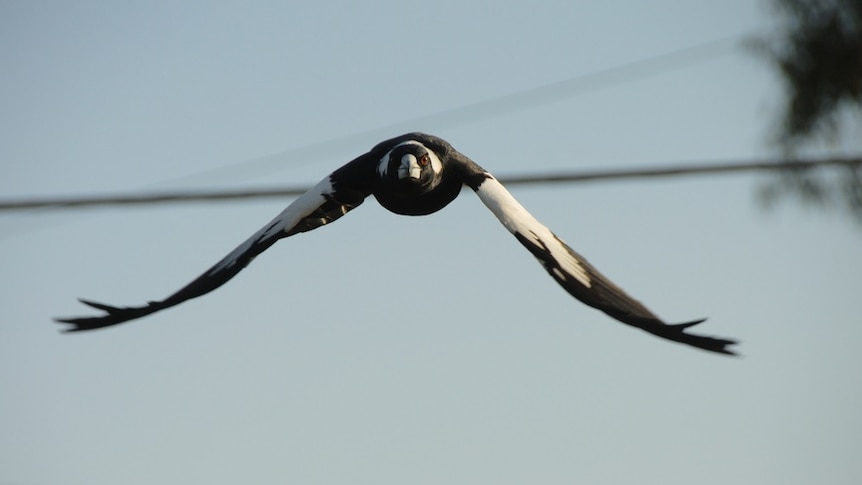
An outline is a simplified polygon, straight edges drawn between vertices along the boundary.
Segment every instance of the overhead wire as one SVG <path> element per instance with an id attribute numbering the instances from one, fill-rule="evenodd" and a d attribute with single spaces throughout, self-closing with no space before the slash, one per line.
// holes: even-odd
<path id="1" fill-rule="evenodd" d="M 601 170 L 518 175 L 499 177 L 500 182 L 508 186 L 556 183 L 569 183 L 680 176 L 736 173 L 758 171 L 800 170 L 840 166 L 862 166 L 862 157 L 829 158 L 827 159 L 783 161 L 771 160 L 698 164 L 685 164 L 661 167 Z M 0 201 L 0 211 L 12 211 L 32 209 L 65 209 L 109 206 L 142 205 L 164 203 L 184 203 L 208 201 L 227 201 L 249 199 L 294 197 L 305 193 L 310 186 L 295 187 L 186 191 L 178 191 L 117 195 L 66 197 L 55 197 Z"/>
<path id="2" fill-rule="evenodd" d="M 422 126 L 428 129 L 457 126 L 554 102 L 563 98 L 643 79 L 717 58 L 733 52 L 735 47 L 745 42 L 749 36 L 733 36 L 718 39 L 537 87 L 414 118 L 374 129 L 329 139 L 267 156 L 239 162 L 178 179 L 173 182 L 209 175 L 235 171 L 259 171 L 275 165 L 282 166 L 286 160 L 311 160 L 325 156 L 331 151 L 362 143 L 370 139 L 384 138 L 414 126 Z M 6 212 L 39 209 L 64 209 L 103 206 L 120 206 L 186 202 L 217 201 L 263 198 L 281 198 L 302 195 L 309 187 L 291 186 L 271 188 L 197 190 L 178 190 L 131 194 L 47 197 L 0 201 L 0 211 Z M 511 186 L 546 183 L 562 183 L 756 171 L 770 171 L 845 165 L 860 165 L 859 157 L 823 160 L 800 160 L 789 162 L 779 160 L 734 162 L 627 169 L 603 170 L 520 175 L 500 178 L 501 182 Z"/>

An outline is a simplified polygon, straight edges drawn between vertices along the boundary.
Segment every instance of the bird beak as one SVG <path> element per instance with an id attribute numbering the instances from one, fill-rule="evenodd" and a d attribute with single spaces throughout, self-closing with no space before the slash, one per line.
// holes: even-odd
<path id="1" fill-rule="evenodd" d="M 421 167 L 419 166 L 417 158 L 411 154 L 405 154 L 401 159 L 401 163 L 398 170 L 398 175 L 399 179 L 410 178 L 419 179 L 421 175 Z"/>

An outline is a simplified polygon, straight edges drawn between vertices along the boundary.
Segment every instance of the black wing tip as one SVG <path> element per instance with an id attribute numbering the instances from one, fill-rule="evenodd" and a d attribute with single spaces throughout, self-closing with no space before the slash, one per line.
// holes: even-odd
<path id="1" fill-rule="evenodd" d="M 726 348 L 729 346 L 736 345 L 740 342 L 734 340 L 710 337 L 702 337 L 711 339 L 714 343 L 707 346 L 697 346 L 701 349 L 728 356 L 740 357 L 740 354 L 734 349 Z"/>
<path id="2" fill-rule="evenodd" d="M 101 317 L 88 317 L 66 318 L 55 318 L 52 320 L 56 323 L 64 325 L 69 325 L 68 327 L 61 329 L 61 333 L 73 333 L 98 329 L 116 324 L 121 322 L 111 321 L 109 314 Z"/>
<path id="3" fill-rule="evenodd" d="M 120 308 L 86 299 L 82 298 L 78 298 L 79 302 L 88 306 L 110 313 L 115 312 L 120 310 Z"/>
<path id="4" fill-rule="evenodd" d="M 82 317 L 80 318 L 55 318 L 52 320 L 56 323 L 64 325 L 71 325 L 68 327 L 61 329 L 61 333 L 73 333 L 101 328 L 111 324 L 97 324 L 89 323 L 88 321 L 97 319 L 100 317 Z"/>
<path id="5" fill-rule="evenodd" d="M 55 323 L 65 324 L 69 324 L 73 326 L 65 328 L 60 330 L 60 333 L 65 334 L 82 332 L 83 331 L 93 330 L 101 327 L 93 327 L 79 324 L 75 323 L 73 319 L 66 320 L 60 319 L 54 319 Z"/>
<path id="6" fill-rule="evenodd" d="M 665 331 L 651 332 L 658 336 L 672 340 L 704 350 L 726 355 L 739 356 L 735 349 L 728 349 L 729 346 L 737 345 L 740 342 L 731 339 L 685 333 L 686 329 L 701 323 L 707 320 L 707 318 L 704 318 L 688 322 L 673 324 L 664 324 Z"/>
<path id="7" fill-rule="evenodd" d="M 703 318 L 687 322 L 673 324 L 669 324 L 669 326 L 683 330 L 701 323 L 705 322 L 708 318 Z"/>
<path id="8" fill-rule="evenodd" d="M 115 325 L 153 313 L 161 308 L 161 302 L 149 302 L 147 306 L 139 307 L 128 307 L 122 308 L 80 298 L 79 297 L 78 301 L 88 306 L 106 312 L 102 316 L 86 317 L 54 318 L 54 322 L 72 326 L 62 329 L 62 333 L 72 333 L 97 329 Z"/>

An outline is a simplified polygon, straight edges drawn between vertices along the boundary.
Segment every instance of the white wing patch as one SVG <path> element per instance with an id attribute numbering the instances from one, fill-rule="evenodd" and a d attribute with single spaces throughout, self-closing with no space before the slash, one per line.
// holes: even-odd
<path id="1" fill-rule="evenodd" d="M 214 274 L 224 269 L 232 266 L 257 242 L 274 236 L 280 233 L 288 231 L 298 224 L 301 220 L 316 210 L 327 201 L 327 197 L 333 193 L 333 187 L 329 176 L 327 177 L 290 204 L 276 217 L 232 251 L 208 271 L 208 274 Z"/>
<path id="2" fill-rule="evenodd" d="M 546 249 L 555 260 L 559 263 L 560 267 L 567 275 L 561 273 L 559 269 L 553 268 L 554 274 L 563 279 L 567 279 L 568 274 L 586 287 L 591 287 L 591 279 L 586 269 L 576 257 L 558 237 L 536 219 L 490 174 L 486 173 L 487 177 L 476 190 L 478 197 L 495 215 L 506 228 L 513 234 L 519 234 L 533 243 Z"/>

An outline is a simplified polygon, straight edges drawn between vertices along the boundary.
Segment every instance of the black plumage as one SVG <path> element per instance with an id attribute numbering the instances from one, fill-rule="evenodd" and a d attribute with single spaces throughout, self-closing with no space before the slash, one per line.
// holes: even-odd
<path id="1" fill-rule="evenodd" d="M 368 196 L 373 195 L 382 206 L 394 213 L 406 215 L 426 215 L 440 210 L 457 197 L 464 186 L 471 188 L 500 221 L 539 261 L 551 276 L 572 296 L 620 321 L 660 337 L 713 352 L 732 354 L 733 340 L 687 333 L 686 329 L 703 321 L 699 320 L 680 324 L 667 324 L 608 279 L 524 209 L 492 175 L 440 138 L 420 133 L 409 133 L 381 143 L 335 171 L 291 204 L 274 219 L 196 279 L 165 299 L 136 307 L 116 307 L 86 300 L 80 301 L 106 313 L 98 316 L 56 319 L 70 326 L 66 331 L 84 331 L 113 325 L 145 316 L 210 292 L 231 279 L 257 256 L 280 239 L 311 230 L 334 221 L 362 203 Z"/>

